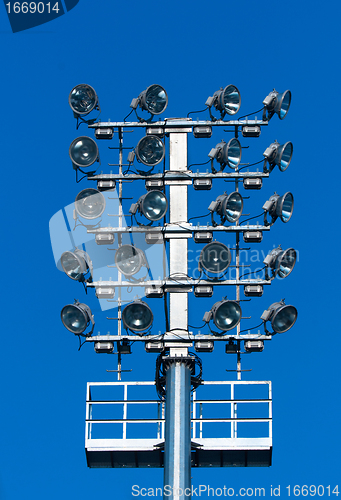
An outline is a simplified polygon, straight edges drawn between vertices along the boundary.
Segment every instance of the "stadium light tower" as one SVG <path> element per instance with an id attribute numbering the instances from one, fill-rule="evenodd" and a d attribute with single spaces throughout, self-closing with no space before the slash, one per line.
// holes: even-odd
<path id="1" fill-rule="evenodd" d="M 264 153 L 265 161 L 263 172 L 246 172 L 239 169 L 242 149 L 237 135 L 240 131 L 244 137 L 258 137 L 261 126 L 266 126 L 275 112 L 281 120 L 287 115 L 291 101 L 290 90 L 281 94 L 274 90 L 264 99 L 263 120 L 223 120 L 226 115 L 234 115 L 239 111 L 241 99 L 237 86 L 229 85 L 215 92 L 206 102 L 211 120 L 201 121 L 185 118 L 174 118 L 152 122 L 153 117 L 164 112 L 169 101 L 165 88 L 154 84 L 133 99 L 130 106 L 138 118 L 138 122 L 87 122 L 89 128 L 95 130 L 95 137 L 112 139 L 117 129 L 119 141 L 119 173 L 87 175 L 88 181 L 97 181 L 97 189 L 85 188 L 76 196 L 74 216 L 92 220 L 102 215 L 108 202 L 103 195 L 104 186 L 118 186 L 118 227 L 95 225 L 84 227 L 98 240 L 100 235 L 109 245 L 117 234 L 118 247 L 114 256 L 118 276 L 117 280 L 95 281 L 92 276 L 95 265 L 85 251 L 77 248 L 63 253 L 62 265 L 66 274 L 74 280 L 80 281 L 88 288 L 95 288 L 97 297 L 112 299 L 117 288 L 118 329 L 116 334 L 104 336 L 94 335 L 94 316 L 87 305 L 77 301 L 64 307 L 61 314 L 63 325 L 75 335 L 85 337 L 85 342 L 93 342 L 97 353 L 112 353 L 116 341 L 119 358 L 119 381 L 121 372 L 120 356 L 131 352 L 130 342 L 144 342 L 147 352 L 158 352 L 156 386 L 159 394 L 165 398 L 165 430 L 163 442 L 148 451 L 164 465 L 164 484 L 169 486 L 172 493 L 164 497 L 176 500 L 190 498 L 191 482 L 191 449 L 200 446 L 199 465 L 203 465 L 212 451 L 204 441 L 199 445 L 191 436 L 191 389 L 201 385 L 202 364 L 198 356 L 188 350 L 194 345 L 196 352 L 213 352 L 214 342 L 225 342 L 226 353 L 237 353 L 237 381 L 241 380 L 241 342 L 247 352 L 262 352 L 265 340 L 291 329 L 297 318 L 297 309 L 283 301 L 273 303 L 261 316 L 264 326 L 264 334 L 243 333 L 240 324 L 243 319 L 240 292 L 243 285 L 246 297 L 262 296 L 264 285 L 269 285 L 277 275 L 282 278 L 290 274 L 296 262 L 296 251 L 292 248 L 283 251 L 280 246 L 270 252 L 264 261 L 266 268 L 265 279 L 240 276 L 240 237 L 249 242 L 259 242 L 278 217 L 288 223 L 293 211 L 293 196 L 289 191 L 281 196 L 275 193 L 263 206 L 264 226 L 239 224 L 243 209 L 243 197 L 239 191 L 240 182 L 247 189 L 259 189 L 276 164 L 283 173 L 291 161 L 293 148 L 291 143 L 272 143 Z M 213 127 L 231 127 L 236 136 L 228 142 L 222 141 L 211 150 L 212 173 L 194 173 L 189 170 L 187 159 L 187 135 L 193 132 L 196 137 L 211 137 Z M 188 211 L 188 190 L 192 182 L 195 189 L 211 189 L 213 179 L 216 184 L 222 179 L 234 181 L 235 187 L 232 193 L 219 194 L 209 206 L 211 225 L 191 225 Z M 192 334 L 188 324 L 189 293 L 193 290 L 195 297 L 209 297 L 222 287 L 235 287 L 235 299 L 220 298 L 203 317 L 207 334 Z M 145 234 L 145 242 L 167 244 L 169 251 L 169 268 L 162 279 L 154 280 L 149 273 L 152 264 L 143 250 L 122 240 L 124 234 Z M 138 296 L 128 305 L 124 304 L 121 292 L 124 287 L 144 287 L 146 297 L 165 297 L 166 331 L 156 339 L 151 333 L 154 322 L 153 308 Z M 149 221 L 123 227 L 123 181 L 144 180 L 147 190 L 129 209 L 132 222 L 138 212 Z M 83 136 L 74 140 L 70 147 L 70 156 L 75 168 L 86 168 L 99 159 L 98 147 L 92 139 Z M 98 99 L 92 87 L 83 84 L 74 88 L 70 95 L 70 105 L 76 117 L 89 113 L 97 107 Z M 146 134 L 128 156 L 129 169 L 135 158 L 148 168 L 135 173 L 123 172 L 123 133 L 127 129 L 146 129 Z M 200 279 L 188 277 L 188 242 L 190 238 L 199 243 L 206 243 L 200 254 L 199 267 Z M 224 236 L 226 232 L 235 233 L 236 280 L 226 279 L 226 273 L 231 263 L 231 249 L 221 241 L 213 241 L 214 232 Z M 122 449 L 126 461 L 131 465 L 129 450 L 137 454 L 145 449 L 136 448 Z M 137 107 L 151 114 L 147 121 L 136 114 Z M 163 174 L 152 173 L 154 166 L 164 161 Z M 234 418 L 230 418 L 233 440 L 238 432 Z M 252 455 L 255 463 L 263 464 L 264 454 Z M 167 155 L 165 137 L 169 137 L 169 164 L 165 163 Z M 220 120 L 212 116 L 212 106 L 220 113 Z M 142 267 L 148 271 L 142 279 L 137 278 Z M 268 444 L 266 464 L 270 464 L 271 449 Z M 222 453 L 224 446 L 218 439 L 216 447 Z M 219 172 L 212 166 L 215 159 L 220 165 Z M 95 463 L 104 463 L 99 456 L 97 451 Z M 220 216 L 220 223 L 213 219 L 213 214 Z M 266 322 L 271 322 L 272 332 L 267 329 Z M 91 332 L 84 333 L 91 323 Z"/>

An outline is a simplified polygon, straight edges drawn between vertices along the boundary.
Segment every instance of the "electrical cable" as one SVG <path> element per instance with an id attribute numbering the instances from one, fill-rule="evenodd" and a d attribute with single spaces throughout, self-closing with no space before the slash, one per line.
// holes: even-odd
<path id="1" fill-rule="evenodd" d="M 251 166 L 258 165 L 256 164 L 263 163 L 264 161 L 264 159 L 260 160 L 260 161 L 250 164 L 247 165 L 242 167 L 243 168 L 238 169 L 238 173 L 239 172 L 242 170 Z"/>
<path id="2" fill-rule="evenodd" d="M 239 223 L 239 225 L 241 225 L 246 222 L 253 219 L 260 217 L 265 213 L 267 212 L 262 212 L 262 213 L 258 215 L 245 220 Z"/>
<path id="3" fill-rule="evenodd" d="M 260 112 L 264 110 L 263 109 L 266 107 L 264 106 L 258 110 L 254 112 L 249 113 L 240 117 L 238 117 L 238 121 L 239 120 L 246 117 Z"/>
<path id="4" fill-rule="evenodd" d="M 202 110 L 189 112 L 187 115 L 187 119 L 189 116 L 190 115 L 196 113 L 200 113 L 206 111 L 209 107 L 207 106 L 206 108 Z"/>
<path id="5" fill-rule="evenodd" d="M 241 276 L 238 278 L 240 279 L 244 276 L 252 274 L 255 274 L 260 272 L 264 270 L 267 266 L 265 266 L 259 270 L 255 271 L 252 271 L 245 273 Z"/>

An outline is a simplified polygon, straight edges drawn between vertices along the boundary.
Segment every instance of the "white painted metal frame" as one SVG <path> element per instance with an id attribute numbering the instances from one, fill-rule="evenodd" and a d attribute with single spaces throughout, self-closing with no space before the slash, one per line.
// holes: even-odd
<path id="1" fill-rule="evenodd" d="M 196 446 L 207 447 L 217 449 L 251 449 L 258 446 L 272 448 L 272 386 L 271 381 L 203 381 L 202 386 L 230 386 L 230 399 L 206 400 L 197 399 L 197 391 L 194 390 L 191 405 L 191 422 L 192 432 L 191 437 Z M 155 386 L 155 381 L 130 382 L 122 381 L 115 382 L 88 382 L 87 387 L 85 446 L 87 450 L 94 449 L 105 452 L 107 450 L 123 451 L 132 450 L 152 450 L 164 444 L 165 434 L 165 403 L 159 400 L 129 400 L 129 387 L 144 386 Z M 268 422 L 268 437 L 238 438 L 238 424 L 242 422 Z M 235 388 L 242 386 L 256 386 L 263 385 L 268 386 L 268 399 L 235 399 Z M 249 403 L 261 403 L 268 406 L 268 416 L 264 418 L 238 418 L 238 406 Z M 116 419 L 101 419 L 97 420 L 92 418 L 92 410 L 95 405 L 122 405 L 122 418 Z M 93 400 L 91 394 L 91 388 L 96 386 L 105 387 L 123 387 L 123 399 L 111 400 Z M 97 439 L 92 437 L 93 426 L 97 424 L 117 425 L 122 427 L 122 437 L 117 439 Z M 127 427 L 135 424 L 150 424 L 155 426 L 155 437 L 143 439 L 128 439 L 127 434 Z M 205 423 L 231 423 L 230 437 L 211 438 L 204 435 Z M 128 418 L 128 408 L 130 404 L 155 405 L 155 418 Z M 203 418 L 203 407 L 208 404 L 221 405 L 226 405 L 226 418 Z"/>

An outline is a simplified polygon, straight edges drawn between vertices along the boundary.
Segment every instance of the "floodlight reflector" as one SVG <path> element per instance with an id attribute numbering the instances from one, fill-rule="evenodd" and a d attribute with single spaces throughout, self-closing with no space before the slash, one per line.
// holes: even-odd
<path id="1" fill-rule="evenodd" d="M 283 299 L 282 301 L 274 303 L 265 311 L 261 317 L 264 322 L 271 321 L 272 328 L 275 333 L 283 333 L 289 330 L 293 326 L 296 321 L 297 317 L 297 309 L 293 306 L 285 304 Z"/>
<path id="2" fill-rule="evenodd" d="M 272 117 L 274 113 L 278 114 L 278 115 L 281 120 L 285 118 L 289 110 L 291 102 L 291 93 L 289 89 L 282 93 L 278 93 L 275 89 L 264 99 L 263 103 L 265 107 L 265 112 L 268 111 L 268 120 Z"/>
<path id="3" fill-rule="evenodd" d="M 243 199 L 239 192 L 233 192 L 225 197 L 224 201 L 222 203 L 222 212 L 223 214 L 229 222 L 236 222 L 240 217 L 242 213 L 243 207 Z"/>
<path id="4" fill-rule="evenodd" d="M 93 322 L 92 314 L 90 308 L 85 304 L 77 302 L 64 306 L 61 312 L 61 319 L 65 327 L 70 331 L 76 335 L 80 335 L 84 332 L 91 321 Z"/>
<path id="5" fill-rule="evenodd" d="M 265 220 L 264 218 L 265 225 L 272 225 L 279 216 L 284 223 L 289 221 L 292 215 L 293 211 L 294 201 L 292 193 L 288 192 L 281 196 L 275 193 L 263 206 L 263 210 L 265 211 Z M 266 219 L 266 215 L 268 211 L 272 218 L 271 224 Z"/>
<path id="6" fill-rule="evenodd" d="M 241 155 L 242 151 L 240 143 L 238 139 L 233 138 L 227 143 L 224 141 L 216 145 L 216 147 L 210 152 L 208 156 L 217 160 L 217 162 L 221 164 L 221 171 L 227 164 L 231 169 L 235 169 L 239 166 L 241 159 Z"/>
<path id="7" fill-rule="evenodd" d="M 292 271 L 295 265 L 297 256 L 296 251 L 292 248 L 290 248 L 280 253 L 276 260 L 276 271 L 279 277 L 284 278 L 288 276 Z"/>
<path id="8" fill-rule="evenodd" d="M 277 164 L 280 170 L 280 171 L 284 172 L 288 167 L 291 161 L 293 152 L 293 146 L 291 142 L 288 142 L 282 145 L 281 145 L 276 141 L 267 148 L 263 154 L 269 163 L 272 170 Z"/>
<path id="9" fill-rule="evenodd" d="M 69 155 L 71 159 L 72 163 L 81 168 L 85 168 L 91 166 L 98 158 L 99 153 L 97 144 L 94 140 L 86 136 L 82 136 L 75 139 L 71 144 L 69 148 Z"/>
<path id="10" fill-rule="evenodd" d="M 239 90 L 233 85 L 228 85 L 223 91 L 219 93 L 217 105 L 217 109 L 225 111 L 230 115 L 234 115 L 239 111 L 241 103 L 241 98 Z"/>
<path id="11" fill-rule="evenodd" d="M 229 267 L 231 260 L 231 254 L 229 248 L 225 245 L 219 242 L 213 241 L 215 242 L 208 243 L 202 250 L 199 259 L 199 270 L 203 269 L 211 273 L 215 274 L 219 274 L 224 272 Z"/>
<path id="12" fill-rule="evenodd" d="M 116 251 L 115 258 L 115 263 L 117 268 L 120 272 L 126 276 L 131 276 L 139 272 L 142 266 L 145 262 L 145 259 L 143 251 L 131 245 L 123 245 Z"/>
<path id="13" fill-rule="evenodd" d="M 288 192 L 282 196 L 278 198 L 276 206 L 276 213 L 281 219 L 285 223 L 289 221 L 292 215 L 293 211 L 293 206 L 294 202 L 292 193 Z"/>
<path id="14" fill-rule="evenodd" d="M 290 90 L 286 90 L 286 91 L 277 95 L 274 109 L 275 111 L 278 115 L 281 120 L 285 118 L 289 110 L 289 109 L 291 102 L 291 94 Z"/>
<path id="15" fill-rule="evenodd" d="M 166 214 L 168 207 L 168 202 L 166 197 L 162 191 L 156 190 L 151 190 L 140 198 L 139 203 L 140 209 L 143 214 L 148 220 L 152 221 L 156 221 L 162 218 Z"/>
<path id="16" fill-rule="evenodd" d="M 165 148 L 164 144 L 160 138 L 154 135 L 147 135 L 140 140 L 135 149 L 136 155 L 139 161 L 148 166 L 154 166 L 161 162 L 165 155 Z"/>
<path id="17" fill-rule="evenodd" d="M 75 209 L 78 214 L 82 217 L 86 219 L 94 219 L 100 216 L 104 212 L 105 206 L 105 198 L 101 192 L 93 188 L 88 188 L 81 191 L 77 196 L 75 202 Z"/>
<path id="18" fill-rule="evenodd" d="M 90 113 L 96 106 L 98 102 L 98 98 L 94 88 L 87 84 L 79 84 L 72 89 L 69 95 L 69 104 L 74 113 L 78 115 L 86 115 Z"/>
<path id="19" fill-rule="evenodd" d="M 90 257 L 83 251 L 76 248 L 74 252 L 68 251 L 64 252 L 61 256 L 61 264 L 63 269 L 67 276 L 74 280 L 79 281 L 83 281 L 85 280 L 84 276 L 88 271 L 91 265 Z"/>
<path id="20" fill-rule="evenodd" d="M 140 104 L 142 109 L 148 111 L 154 115 L 160 114 L 166 109 L 168 102 L 168 98 L 167 94 L 165 90 L 161 85 L 153 84 L 140 94 Z"/>
<path id="21" fill-rule="evenodd" d="M 213 104 L 215 108 L 221 112 L 222 118 L 225 114 L 234 115 L 239 111 L 241 102 L 241 98 L 240 93 L 236 86 L 232 85 L 227 85 L 224 89 L 222 88 L 214 93 L 213 97 L 209 97 L 206 102 L 206 107 L 207 105 L 210 109 Z"/>
<path id="22" fill-rule="evenodd" d="M 153 322 L 153 314 L 151 310 L 148 305 L 144 302 L 140 300 L 137 300 L 130 304 L 129 304 L 123 309 L 122 316 L 123 323 L 125 328 L 137 333 L 143 332 L 149 329 Z"/>
<path id="23" fill-rule="evenodd" d="M 297 256 L 296 252 L 292 247 L 286 250 L 282 250 L 280 245 L 271 251 L 264 260 L 263 262 L 272 269 L 272 274 L 274 278 L 277 274 L 281 278 L 287 277 L 292 271 L 295 265 Z"/>
<path id="24" fill-rule="evenodd" d="M 225 300 L 217 302 L 212 308 L 213 321 L 217 328 L 223 331 L 227 331 L 232 329 L 238 325 L 240 321 L 241 317 L 241 309 L 239 304 L 236 301 Z"/>

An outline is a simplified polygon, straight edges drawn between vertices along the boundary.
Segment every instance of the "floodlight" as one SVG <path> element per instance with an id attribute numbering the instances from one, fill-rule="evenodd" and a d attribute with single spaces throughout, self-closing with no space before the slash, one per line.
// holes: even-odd
<path id="1" fill-rule="evenodd" d="M 147 135 L 140 140 L 135 149 L 135 152 L 138 160 L 145 165 L 152 167 L 156 165 L 162 161 L 165 155 L 165 148 L 164 144 L 160 138 L 154 135 Z"/>
<path id="2" fill-rule="evenodd" d="M 288 112 L 290 106 L 291 100 L 291 93 L 289 89 L 282 93 L 278 93 L 275 89 L 264 99 L 263 103 L 264 105 L 263 120 L 270 120 L 272 116 L 276 113 L 281 120 L 285 118 Z M 266 117 L 266 111 L 269 114 Z"/>
<path id="3" fill-rule="evenodd" d="M 129 304 L 123 309 L 122 316 L 123 324 L 125 329 L 129 329 L 133 332 L 140 334 L 150 328 L 153 322 L 153 315 L 151 310 L 148 305 L 144 302 L 140 300 L 135 300 L 133 303 Z"/>
<path id="4" fill-rule="evenodd" d="M 209 312 L 204 315 L 203 321 L 209 322 L 212 317 L 213 321 L 217 328 L 225 332 L 230 330 L 234 328 L 239 324 L 241 317 L 241 308 L 238 302 L 229 300 L 222 300 L 215 303 Z"/>
<path id="5" fill-rule="evenodd" d="M 273 330 L 273 334 L 278 333 L 283 333 L 289 330 L 293 326 L 296 321 L 297 317 L 297 309 L 293 306 L 285 304 L 284 299 L 279 302 L 274 302 L 268 309 L 264 311 L 261 317 L 264 323 L 265 332 L 269 333 L 266 328 L 265 324 L 267 321 L 271 321 L 271 325 Z"/>
<path id="6" fill-rule="evenodd" d="M 293 146 L 291 142 L 288 142 L 282 145 L 275 141 L 264 151 L 263 155 L 269 164 L 270 168 L 270 173 L 277 164 L 280 171 L 284 172 L 288 167 L 291 161 L 292 156 L 293 152 Z M 267 173 L 269 171 L 266 167 L 266 161 L 264 165 L 264 169 Z"/>
<path id="7" fill-rule="evenodd" d="M 166 197 L 162 191 L 156 190 L 151 190 L 146 194 L 140 197 L 137 203 L 131 205 L 129 212 L 134 215 L 138 211 L 142 214 L 150 221 L 156 221 L 164 217 L 167 211 L 168 207 L 168 202 Z"/>
<path id="8" fill-rule="evenodd" d="M 77 196 L 75 200 L 75 209 L 78 214 L 82 217 L 86 219 L 94 219 L 100 216 L 104 212 L 105 206 L 105 199 L 102 193 L 96 189 L 92 188 L 88 188 L 81 191 Z"/>
<path id="9" fill-rule="evenodd" d="M 98 106 L 98 98 L 94 88 L 87 84 L 79 84 L 72 89 L 69 95 L 69 104 L 75 115 L 81 115 L 85 116 Z"/>
<path id="10" fill-rule="evenodd" d="M 281 196 L 275 193 L 263 206 L 263 210 L 265 211 L 264 218 L 264 225 L 271 225 L 275 222 L 278 217 L 285 223 L 289 221 L 292 215 L 293 211 L 294 201 L 292 193 L 288 192 Z M 267 222 L 267 215 L 268 211 L 272 218 L 271 222 Z"/>
<path id="11" fill-rule="evenodd" d="M 229 266 L 231 261 L 231 255 L 230 251 L 228 247 L 222 243 L 215 241 L 214 242 L 208 243 L 202 250 L 200 254 L 199 261 L 199 271 L 204 270 L 211 273 L 215 274 L 219 274 L 225 272 Z"/>
<path id="12" fill-rule="evenodd" d="M 86 136 L 82 136 L 77 138 L 73 140 L 69 148 L 69 155 L 73 164 L 77 167 L 83 168 L 87 168 L 97 161 L 99 161 L 99 157 L 98 146 L 94 140 Z"/>
<path id="13" fill-rule="evenodd" d="M 215 212 L 221 216 L 221 224 L 223 224 L 226 220 L 232 223 L 237 221 L 240 217 L 242 213 L 243 207 L 243 199 L 239 192 L 235 191 L 228 195 L 225 193 L 217 197 L 216 201 L 211 203 L 208 208 L 212 213 Z"/>
<path id="14" fill-rule="evenodd" d="M 92 267 L 92 263 L 90 258 L 88 254 L 84 251 L 76 248 L 73 252 L 69 251 L 64 252 L 61 256 L 61 264 L 63 269 L 67 276 L 74 280 L 82 282 L 86 281 L 91 282 Z M 86 279 L 85 276 L 90 269 L 90 277 Z"/>
<path id="15" fill-rule="evenodd" d="M 140 271 L 141 267 L 146 264 L 146 258 L 144 252 L 135 246 L 126 244 L 119 247 L 115 255 L 115 263 L 118 270 L 120 272 L 126 276 L 132 276 Z"/>
<path id="16" fill-rule="evenodd" d="M 211 110 L 212 104 L 221 114 L 221 120 L 226 114 L 233 115 L 239 111 L 241 103 L 241 98 L 239 90 L 233 85 L 229 85 L 224 88 L 222 88 L 214 93 L 213 96 L 208 98 L 205 104 L 208 106 L 212 120 L 216 120 L 211 114 Z"/>
<path id="17" fill-rule="evenodd" d="M 292 271 L 295 265 L 296 259 L 296 252 L 292 247 L 286 250 L 282 250 L 280 245 L 271 251 L 263 261 L 266 266 L 271 268 L 272 272 L 272 279 L 277 275 L 281 278 L 287 277 Z"/>
<path id="18" fill-rule="evenodd" d="M 85 335 L 87 336 L 91 335 L 93 331 L 94 327 L 94 318 L 90 309 L 86 304 L 80 303 L 75 299 L 75 303 L 64 306 L 61 312 L 61 319 L 65 327 L 70 331 L 76 335 L 82 335 L 90 323 L 91 322 L 93 326 L 91 332 Z"/>
<path id="19" fill-rule="evenodd" d="M 223 171 L 226 165 L 232 169 L 236 169 L 240 163 L 241 159 L 241 146 L 239 140 L 235 138 L 233 138 L 227 143 L 223 141 L 216 145 L 216 147 L 211 150 L 208 156 L 212 159 L 216 158 L 215 159 L 221 165 L 220 170 Z"/>
<path id="20" fill-rule="evenodd" d="M 168 103 L 168 98 L 167 94 L 165 90 L 162 86 L 155 84 L 150 86 L 138 96 L 138 98 L 133 99 L 130 105 L 135 111 L 139 104 L 142 110 L 146 110 L 153 115 L 161 114 L 166 108 Z"/>

